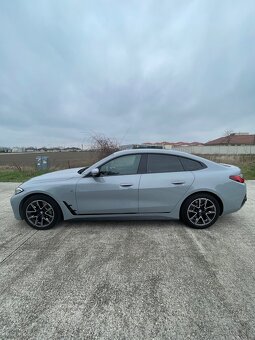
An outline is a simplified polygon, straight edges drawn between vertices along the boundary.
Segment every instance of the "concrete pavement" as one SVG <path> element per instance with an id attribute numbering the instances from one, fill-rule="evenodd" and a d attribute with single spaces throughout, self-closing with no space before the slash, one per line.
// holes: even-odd
<path id="1" fill-rule="evenodd" d="M 255 339 L 255 181 L 248 181 L 248 200 L 244 207 L 237 213 L 223 217 L 213 226 L 206 230 L 191 230 L 178 221 L 64 222 L 53 229 L 45 231 L 35 231 L 22 221 L 16 221 L 12 215 L 9 199 L 16 184 L 0 182 L 0 339 L 182 339 Z"/>

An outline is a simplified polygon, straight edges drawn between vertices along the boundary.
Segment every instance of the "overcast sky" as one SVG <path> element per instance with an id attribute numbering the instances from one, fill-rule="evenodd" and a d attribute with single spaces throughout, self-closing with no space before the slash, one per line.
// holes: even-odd
<path id="1" fill-rule="evenodd" d="M 43 0 L 0 0 L 0 146 L 29 145 L 41 146 L 86 144 L 93 133 L 116 137 L 122 143 L 153 141 L 207 141 L 220 136 L 227 130 L 255 132 L 255 0 L 237 0 L 152 1 L 146 0 L 128 1 Z"/>

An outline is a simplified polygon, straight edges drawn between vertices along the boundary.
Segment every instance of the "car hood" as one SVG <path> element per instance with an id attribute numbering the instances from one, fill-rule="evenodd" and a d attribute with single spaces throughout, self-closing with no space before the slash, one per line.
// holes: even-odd
<path id="1" fill-rule="evenodd" d="M 70 168 L 72 169 L 61 170 L 52 172 L 38 176 L 34 177 L 27 181 L 27 182 L 31 183 L 32 182 L 40 182 L 61 180 L 67 180 L 76 177 L 76 178 L 80 178 L 81 176 L 82 175 L 77 172 L 80 168 Z"/>

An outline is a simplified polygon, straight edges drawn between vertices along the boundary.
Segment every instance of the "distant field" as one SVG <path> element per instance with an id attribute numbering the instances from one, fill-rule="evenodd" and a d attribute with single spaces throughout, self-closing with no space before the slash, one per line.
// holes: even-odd
<path id="1" fill-rule="evenodd" d="M 0 153 L 0 167 L 10 167 L 35 168 L 36 160 L 36 156 L 45 156 L 49 157 L 49 164 L 50 168 L 55 169 L 59 169 L 83 166 L 93 164 L 98 158 L 97 154 L 93 151 L 82 151 L 78 152 L 46 152 L 38 153 L 40 152 L 30 153 Z M 202 155 L 200 156 L 221 163 L 225 163 L 241 165 L 255 164 L 255 155 L 213 155 Z"/>
<path id="2" fill-rule="evenodd" d="M 89 165 L 97 160 L 97 154 L 92 151 L 82 151 L 78 152 L 59 152 L 25 153 L 6 153 L 0 154 L 0 167 L 4 167 L 25 168 L 35 168 L 36 162 L 36 156 L 45 156 L 49 157 L 49 164 L 50 168 L 55 169 L 59 169 L 83 166 Z"/>

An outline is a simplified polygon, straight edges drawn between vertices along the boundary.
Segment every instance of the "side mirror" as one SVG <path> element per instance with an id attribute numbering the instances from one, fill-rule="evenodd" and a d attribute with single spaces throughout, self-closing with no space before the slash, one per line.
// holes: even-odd
<path id="1" fill-rule="evenodd" d="M 94 178 L 95 177 L 99 176 L 100 172 L 98 168 L 94 168 L 91 170 L 91 174 Z"/>

